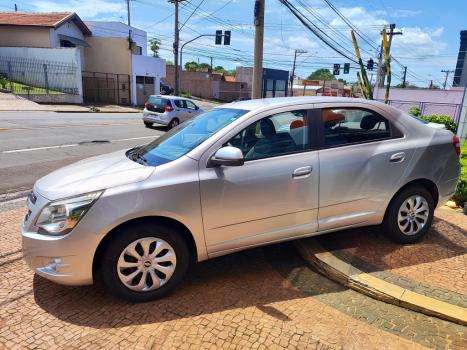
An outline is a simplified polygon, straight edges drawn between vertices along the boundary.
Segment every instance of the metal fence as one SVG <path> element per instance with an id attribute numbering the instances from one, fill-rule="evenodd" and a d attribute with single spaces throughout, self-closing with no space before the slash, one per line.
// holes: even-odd
<path id="1" fill-rule="evenodd" d="M 79 91 L 77 77 L 77 65 L 70 63 L 60 62 L 27 58 L 0 56 L 0 88 L 18 95 L 26 95 L 65 94 L 79 95 Z"/>
<path id="2" fill-rule="evenodd" d="M 413 107 L 418 107 L 422 115 L 439 114 L 450 115 L 456 123 L 458 125 L 462 106 L 461 104 L 442 103 L 429 102 L 409 101 L 405 101 L 389 100 L 389 104 L 394 107 L 407 112 Z M 382 100 L 379 101 L 383 102 Z"/>
<path id="3" fill-rule="evenodd" d="M 90 72 L 82 71 L 83 91 L 83 98 L 85 102 L 98 103 L 104 103 L 126 105 L 130 104 L 131 100 L 130 95 L 130 76 L 126 74 L 100 73 L 101 72 Z"/>

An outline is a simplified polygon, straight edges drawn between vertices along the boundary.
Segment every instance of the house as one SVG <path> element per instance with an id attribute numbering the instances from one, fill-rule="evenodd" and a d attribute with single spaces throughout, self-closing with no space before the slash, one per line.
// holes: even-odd
<path id="1" fill-rule="evenodd" d="M 11 82 L 12 91 L 18 94 L 26 94 L 13 88 L 20 86 L 27 89 L 27 97 L 38 102 L 61 102 L 76 103 L 87 102 L 143 105 L 149 95 L 159 93 L 160 79 L 165 76 L 165 60 L 147 56 L 147 35 L 145 31 L 132 27 L 120 22 L 91 21 L 86 23 L 82 21 L 76 13 L 42 13 L 0 12 L 0 74 Z"/>
<path id="2" fill-rule="evenodd" d="M 289 71 L 267 68 L 263 68 L 262 96 L 263 98 L 270 97 L 282 97 L 288 95 L 288 85 Z M 236 81 L 246 83 L 247 87 L 247 91 L 249 91 L 249 97 L 251 97 L 252 86 L 253 76 L 253 67 L 247 67 L 238 66 L 236 69 Z"/>
<path id="3" fill-rule="evenodd" d="M 82 49 L 88 45 L 85 41 L 85 37 L 92 34 L 90 30 L 76 13 L 66 12 L 42 13 L 8 12 L 0 12 L 0 47 L 20 47 L 43 48 L 72 48 L 76 47 L 80 50 L 81 62 L 83 62 L 83 53 Z"/>
<path id="4" fill-rule="evenodd" d="M 119 103 L 124 104 L 129 99 L 133 105 L 142 105 L 146 102 L 149 95 L 160 93 L 160 79 L 166 76 L 165 60 L 147 55 L 147 32 L 120 22 L 92 21 L 87 21 L 86 24 L 94 34 L 85 40 L 90 45 L 84 50 L 86 63 L 83 84 L 85 99 L 89 98 L 94 100 L 100 97 L 95 89 L 96 84 L 103 84 L 107 82 L 110 74 L 112 91 L 116 92 Z M 132 96 L 127 96 L 129 91 Z M 115 93 L 110 97 L 115 98 Z M 131 35 L 131 43 L 128 39 Z"/>
<path id="5" fill-rule="evenodd" d="M 460 46 L 459 50 L 457 63 L 455 72 L 453 80 L 453 87 L 467 87 L 467 30 L 460 31 Z"/>

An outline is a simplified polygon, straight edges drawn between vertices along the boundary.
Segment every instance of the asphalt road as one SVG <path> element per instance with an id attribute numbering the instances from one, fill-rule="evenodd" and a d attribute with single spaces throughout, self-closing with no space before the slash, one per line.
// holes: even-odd
<path id="1" fill-rule="evenodd" d="M 1 112 L 0 117 L 0 194 L 30 189 L 37 179 L 58 168 L 85 158 L 147 143 L 166 131 L 162 128 L 148 129 L 142 124 L 142 113 L 66 113 L 44 112 Z M 106 142 L 96 143 L 91 141 L 102 141 Z"/>

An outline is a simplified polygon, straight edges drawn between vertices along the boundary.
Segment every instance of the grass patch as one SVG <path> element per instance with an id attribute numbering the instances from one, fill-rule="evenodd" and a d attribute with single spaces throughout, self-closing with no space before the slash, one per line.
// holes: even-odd
<path id="1" fill-rule="evenodd" d="M 13 93 L 18 94 L 47 94 L 47 90 L 45 88 L 37 87 L 32 86 L 16 82 L 12 82 L 13 88 Z M 2 87 L 3 87 L 8 90 L 11 88 L 10 81 L 6 80 L 6 82 L 2 80 Z M 62 92 L 48 89 L 48 94 L 65 94 Z"/>
<path id="2" fill-rule="evenodd" d="M 465 141 L 461 147 L 460 161 L 461 167 L 461 173 L 459 182 L 453 200 L 458 206 L 463 207 L 467 201 L 467 141 Z"/>

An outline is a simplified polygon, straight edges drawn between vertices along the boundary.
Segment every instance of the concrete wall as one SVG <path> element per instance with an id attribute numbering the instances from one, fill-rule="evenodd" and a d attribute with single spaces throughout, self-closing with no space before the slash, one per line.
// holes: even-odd
<path id="1" fill-rule="evenodd" d="M 85 48 L 84 51 L 85 60 L 84 71 L 97 72 L 105 72 L 117 74 L 130 74 L 130 53 L 127 39 L 123 38 L 86 37 L 86 42 L 91 46 Z"/>
<path id="2" fill-rule="evenodd" d="M 85 23 L 92 32 L 92 36 L 96 37 L 119 38 L 123 38 L 127 39 L 129 34 L 129 28 L 132 32 L 132 39 L 136 44 L 138 46 L 142 47 L 142 55 L 145 56 L 147 55 L 147 33 L 144 31 L 137 28 L 129 27 L 126 23 L 110 21 L 111 22 L 103 21 L 86 21 Z"/>
<path id="3" fill-rule="evenodd" d="M 50 48 L 52 47 L 50 36 L 50 28 L 43 27 L 23 26 L 0 26 L 0 47 L 27 47 Z"/>
<path id="4" fill-rule="evenodd" d="M 80 54 L 79 49 L 75 48 L 56 48 L 58 49 L 46 48 L 12 47 L 0 47 L 0 72 L 8 76 L 9 72 L 8 62 L 10 63 L 12 76 L 11 77 L 13 81 L 36 87 L 45 88 L 45 72 L 43 68 L 44 63 L 47 67 L 47 74 L 48 86 L 52 89 L 55 87 L 59 87 L 66 91 L 74 90 L 82 99 L 82 80 Z M 64 64 L 68 65 L 70 68 L 56 70 L 56 68 Z"/>
<path id="5" fill-rule="evenodd" d="M 407 111 L 412 107 L 415 106 L 419 107 L 424 115 L 433 114 L 450 114 L 457 123 L 459 119 L 461 107 L 465 92 L 465 88 L 460 87 L 458 88 L 452 88 L 448 90 L 432 89 L 413 89 L 391 88 L 390 91 L 389 99 L 392 105 L 402 110 Z M 374 99 L 380 100 L 384 100 L 385 89 L 375 88 L 374 93 Z"/>

